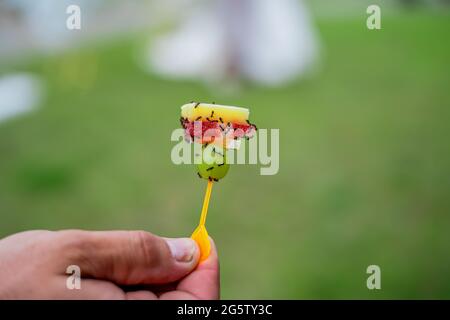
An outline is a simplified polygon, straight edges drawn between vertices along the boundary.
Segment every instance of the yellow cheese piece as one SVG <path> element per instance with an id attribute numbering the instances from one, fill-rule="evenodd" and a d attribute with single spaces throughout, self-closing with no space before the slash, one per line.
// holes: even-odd
<path id="1" fill-rule="evenodd" d="M 201 103 L 194 102 L 186 104 L 181 107 L 181 116 L 188 119 L 190 121 L 211 121 L 216 120 L 219 122 L 228 123 L 228 122 L 246 125 L 249 118 L 249 109 L 240 107 L 220 105 L 213 104 Z"/>

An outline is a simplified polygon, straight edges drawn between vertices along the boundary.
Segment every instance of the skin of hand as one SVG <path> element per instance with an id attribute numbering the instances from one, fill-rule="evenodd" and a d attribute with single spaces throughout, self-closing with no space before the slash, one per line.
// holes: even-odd
<path id="1" fill-rule="evenodd" d="M 144 231 L 94 231 L 67 230 L 63 231 L 28 231 L 16 234 L 0 240 L 0 299 L 219 299 L 219 266 L 216 248 L 211 238 L 211 254 L 207 259 L 199 264 L 199 250 L 197 245 L 191 238 L 179 238 L 175 239 L 163 238 Z M 67 266 L 77 265 L 81 271 L 81 289 L 68 289 L 66 283 L 71 274 L 66 274 Z"/>

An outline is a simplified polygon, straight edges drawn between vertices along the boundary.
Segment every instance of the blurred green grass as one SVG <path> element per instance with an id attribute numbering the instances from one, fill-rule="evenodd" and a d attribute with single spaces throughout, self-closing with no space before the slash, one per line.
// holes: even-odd
<path id="1" fill-rule="evenodd" d="M 34 113 L 0 124 L 0 236 L 28 229 L 86 228 L 91 229 L 143 229 L 166 236 L 185 236 L 190 234 L 197 222 L 205 185 L 196 175 L 193 166 L 174 166 L 170 160 L 170 132 L 178 126 L 179 106 L 189 100 L 212 101 L 251 107 L 252 120 L 262 128 L 280 128 L 280 173 L 274 176 L 260 176 L 258 166 L 234 166 L 228 177 L 217 185 L 213 193 L 207 228 L 218 244 L 221 260 L 223 298 L 450 298 L 450 217 L 450 154 L 448 146 L 450 94 L 449 90 L 450 22 L 448 14 L 417 12 L 384 18 L 382 31 L 367 31 L 364 18 L 319 21 L 318 25 L 325 52 L 322 68 L 317 76 L 276 89 L 248 87 L 237 96 L 229 97 L 193 82 L 174 82 L 147 75 L 140 70 L 134 59 L 139 37 L 96 45 L 52 57 L 36 57 L 32 63 L 0 66 L 1 72 L 26 70 L 38 73 L 45 78 L 49 94 L 43 107 Z M 371 264 L 380 264 L 382 272 L 382 291 L 367 291 L 365 269 Z"/>

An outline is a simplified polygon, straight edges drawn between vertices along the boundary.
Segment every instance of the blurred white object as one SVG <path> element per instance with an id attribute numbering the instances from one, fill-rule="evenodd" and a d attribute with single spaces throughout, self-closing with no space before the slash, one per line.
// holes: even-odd
<path id="1" fill-rule="evenodd" d="M 92 40 L 101 39 L 106 36 L 122 33 L 122 34 L 148 27 L 154 19 L 149 11 L 149 3 L 156 0 L 132 0 L 122 1 L 100 0 L 0 0 L 0 60 L 3 56 L 16 58 L 23 56 L 27 57 L 30 52 L 42 52 L 51 54 L 79 46 Z M 72 5 L 76 5 L 80 7 L 81 30 L 71 30 L 67 28 L 67 19 L 72 15 L 65 10 Z"/>
<path id="2" fill-rule="evenodd" d="M 150 69 L 167 76 L 177 78 L 181 78 L 216 77 L 220 75 L 224 66 L 222 62 L 224 39 L 223 29 L 217 20 L 217 16 L 211 13 L 210 7 L 195 9 L 183 23 L 177 31 L 172 34 L 157 38 L 149 47 L 148 57 L 150 58 L 149 63 Z"/>
<path id="3" fill-rule="evenodd" d="M 0 78 L 0 122 L 12 117 L 16 116 L 22 113 L 30 111 L 37 107 L 42 97 L 43 92 L 42 81 L 36 76 L 26 73 L 15 73 L 1 77 Z"/>
<path id="4" fill-rule="evenodd" d="M 37 47 L 46 50 L 51 50 L 65 45 L 72 40 L 77 33 L 69 31 L 66 26 L 66 20 L 68 16 L 66 12 L 67 6 L 74 4 L 81 5 L 79 4 L 87 5 L 87 0 L 41 0 L 37 1 L 23 0 L 6 0 L 6 4 L 19 10 L 24 23 L 23 27 L 29 31 L 29 40 Z M 20 42 L 20 39 L 15 40 Z"/>
<path id="5" fill-rule="evenodd" d="M 300 0 L 217 0 L 210 2 L 203 2 L 186 15 L 179 28 L 174 33 L 157 38 L 150 47 L 148 64 L 150 68 L 163 75 L 176 78 L 188 78 L 212 80 L 221 80 L 231 78 L 243 78 L 268 85 L 278 85 L 305 73 L 313 64 L 318 54 L 318 47 L 315 33 L 306 8 Z"/>

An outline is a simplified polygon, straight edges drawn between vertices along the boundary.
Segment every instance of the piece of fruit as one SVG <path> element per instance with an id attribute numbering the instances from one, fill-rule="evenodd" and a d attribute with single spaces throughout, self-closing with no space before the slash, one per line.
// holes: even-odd
<path id="1" fill-rule="evenodd" d="M 226 159 L 224 150 L 217 146 L 209 145 L 208 147 L 204 148 L 202 154 L 197 155 L 197 157 L 202 157 L 202 159 L 197 159 L 197 161 L 201 161 L 201 163 L 197 165 L 198 174 L 201 178 L 209 180 L 217 181 L 225 177 L 228 172 L 230 165 L 226 163 Z"/>

